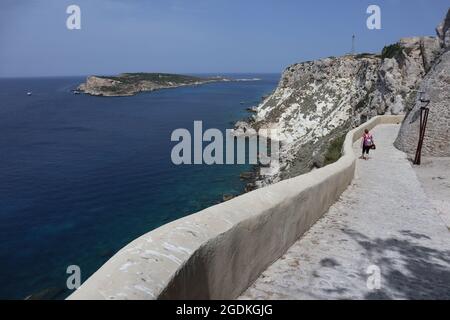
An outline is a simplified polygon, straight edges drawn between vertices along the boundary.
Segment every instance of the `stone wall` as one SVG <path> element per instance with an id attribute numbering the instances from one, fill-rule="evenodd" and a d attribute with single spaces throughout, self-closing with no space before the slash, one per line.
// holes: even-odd
<path id="1" fill-rule="evenodd" d="M 365 128 L 371 129 L 380 123 L 400 123 L 403 116 L 377 116 L 347 134 L 343 147 L 343 156 L 336 162 L 318 170 L 259 189 L 165 225 L 138 238 L 119 251 L 67 299 L 232 299 L 238 296 L 272 263 L 284 254 L 289 247 L 323 215 L 353 180 L 356 159 L 352 146 L 355 140 L 360 139 Z"/>

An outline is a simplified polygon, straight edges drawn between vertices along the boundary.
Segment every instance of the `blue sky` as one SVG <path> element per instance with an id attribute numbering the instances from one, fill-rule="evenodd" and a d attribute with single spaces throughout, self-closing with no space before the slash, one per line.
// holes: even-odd
<path id="1" fill-rule="evenodd" d="M 347 0 L 343 1 L 329 0 L 299 1 L 285 0 L 65 0 L 1 0 L 0 5 L 0 77 L 105 74 L 142 71 L 149 72 L 198 73 L 211 72 L 280 72 L 291 63 L 348 53 L 351 48 L 351 35 L 356 34 L 356 52 L 379 52 L 384 45 L 395 42 L 402 37 L 418 35 L 434 35 L 436 26 L 443 18 L 449 6 L 449 0 L 389 0 L 383 1 Z M 66 7 L 72 3 L 81 6 L 82 29 L 69 31 L 66 27 Z M 368 30 L 366 26 L 367 8 L 371 3 L 381 6 L 382 30 Z"/>

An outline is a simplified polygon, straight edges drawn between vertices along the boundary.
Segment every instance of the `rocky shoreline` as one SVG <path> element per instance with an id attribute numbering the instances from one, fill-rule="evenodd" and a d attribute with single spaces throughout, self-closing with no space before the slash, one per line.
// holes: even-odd
<path id="1" fill-rule="evenodd" d="M 233 198 L 243 194 L 254 190 L 258 188 L 258 182 L 260 179 L 259 170 L 260 166 L 258 165 L 253 165 L 250 171 L 244 171 L 240 173 L 240 180 L 246 182 L 244 189 L 239 193 L 235 195 L 230 194 L 226 194 L 228 193 L 222 195 L 222 201 L 220 202 L 224 202 L 233 199 Z"/>
<path id="2" fill-rule="evenodd" d="M 245 193 L 250 192 L 262 186 L 264 181 L 263 176 L 260 175 L 260 168 L 263 166 L 260 164 L 252 165 L 251 170 L 240 172 L 240 180 L 246 182 L 244 189 L 242 192 L 236 195 L 226 194 L 222 194 L 222 202 L 230 200 L 237 196 Z M 242 130 L 253 129 L 251 124 L 254 123 L 254 115 L 257 111 L 257 107 L 247 107 L 246 110 L 250 115 L 244 119 L 237 121 L 234 125 L 234 129 L 240 134 L 246 134 Z M 260 101 L 263 101 L 269 96 L 263 96 Z"/>

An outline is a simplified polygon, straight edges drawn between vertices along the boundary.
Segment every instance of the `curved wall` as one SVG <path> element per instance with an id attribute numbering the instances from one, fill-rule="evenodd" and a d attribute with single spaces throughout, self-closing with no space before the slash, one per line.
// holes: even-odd
<path id="1" fill-rule="evenodd" d="M 384 123 L 400 123 L 404 116 L 378 116 L 347 134 L 343 148 L 343 156 L 336 162 L 318 170 L 259 189 L 162 226 L 138 238 L 123 248 L 108 261 L 67 299 L 232 299 L 238 296 L 273 262 L 283 255 L 288 248 L 325 213 L 352 181 L 354 175 L 356 159 L 352 147 L 353 143 L 361 137 L 363 130 Z"/>

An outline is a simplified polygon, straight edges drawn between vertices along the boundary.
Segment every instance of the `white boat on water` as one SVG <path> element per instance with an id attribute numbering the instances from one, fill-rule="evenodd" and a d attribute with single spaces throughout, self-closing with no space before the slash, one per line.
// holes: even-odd
<path id="1" fill-rule="evenodd" d="M 27 95 L 30 96 L 32 95 L 32 92 L 27 92 Z"/>

